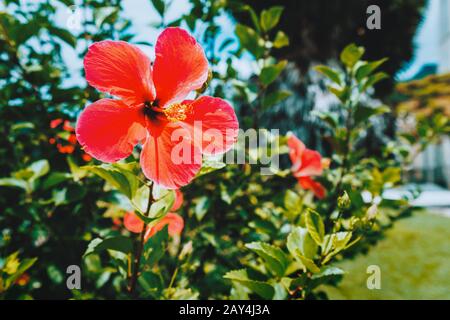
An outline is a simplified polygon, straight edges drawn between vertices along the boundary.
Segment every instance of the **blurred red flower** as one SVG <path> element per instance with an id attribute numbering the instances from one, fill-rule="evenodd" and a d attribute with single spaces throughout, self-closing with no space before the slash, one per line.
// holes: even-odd
<path id="1" fill-rule="evenodd" d="M 172 237 L 176 235 L 180 235 L 184 227 L 184 222 L 183 218 L 179 215 L 175 213 L 171 213 L 169 212 L 155 225 L 152 227 L 147 229 L 145 236 L 145 241 L 146 241 L 151 237 L 161 230 L 167 225 L 168 225 L 168 232 L 171 237 Z"/>
<path id="2" fill-rule="evenodd" d="M 124 214 L 124 219 L 123 223 L 125 228 L 129 231 L 135 233 L 141 233 L 144 227 L 144 222 L 133 212 L 128 212 Z"/>
<path id="3" fill-rule="evenodd" d="M 89 155 L 85 153 L 82 154 L 82 159 L 86 162 L 88 162 L 92 160 L 92 157 Z"/>
<path id="4" fill-rule="evenodd" d="M 77 143 L 76 135 L 74 134 L 70 134 L 67 140 L 68 140 L 69 143 L 74 145 L 75 144 Z"/>
<path id="5" fill-rule="evenodd" d="M 152 227 L 148 227 L 145 234 L 145 241 L 146 241 L 155 234 L 159 231 L 163 229 L 168 224 L 168 232 L 171 237 L 181 234 L 184 227 L 184 221 L 182 217 L 178 214 L 169 212 L 160 220 Z M 124 225 L 127 230 L 134 233 L 139 233 L 143 231 L 144 226 L 144 222 L 133 212 L 127 212 L 124 217 Z"/>
<path id="6" fill-rule="evenodd" d="M 288 138 L 289 155 L 292 163 L 292 171 L 294 176 L 298 181 L 300 185 L 303 189 L 311 190 L 317 198 L 321 199 L 325 197 L 326 191 L 324 187 L 318 182 L 314 181 L 311 177 L 321 175 L 324 167 L 324 165 L 329 165 L 329 161 L 323 160 L 319 152 L 313 150 L 307 149 L 303 142 L 291 133 Z"/>
<path id="7" fill-rule="evenodd" d="M 70 123 L 70 121 L 66 120 L 65 122 L 64 120 L 63 130 L 70 132 L 74 132 L 75 130 L 75 129 Z"/>
<path id="8" fill-rule="evenodd" d="M 24 286 L 28 284 L 30 280 L 30 278 L 29 274 L 25 273 L 24 273 L 14 282 L 20 286 Z"/>
<path id="9" fill-rule="evenodd" d="M 75 148 L 75 146 L 73 145 L 63 145 L 59 143 L 58 142 L 57 147 L 58 151 L 61 153 L 66 154 L 70 154 L 74 152 Z"/>
<path id="10" fill-rule="evenodd" d="M 87 82 L 98 90 L 118 96 L 122 100 L 102 99 L 90 105 L 81 113 L 76 128 L 77 139 L 87 152 L 95 158 L 105 162 L 114 162 L 129 156 L 137 143 L 143 142 L 140 161 L 144 173 L 147 178 L 169 189 L 176 189 L 189 183 L 201 168 L 202 154 L 217 154 L 226 152 L 231 148 L 237 137 L 238 122 L 233 108 L 225 101 L 219 98 L 204 96 L 194 100 L 184 100 L 189 93 L 202 87 L 208 78 L 208 63 L 202 48 L 188 32 L 179 28 L 167 28 L 158 37 L 155 48 L 156 56 L 153 67 L 148 57 L 137 47 L 122 41 L 101 41 L 90 46 L 84 61 Z M 182 159 L 174 159 L 173 153 L 179 154 L 178 147 L 183 151 Z"/>
<path id="11" fill-rule="evenodd" d="M 58 119 L 51 120 L 50 124 L 50 128 L 54 129 L 55 128 L 60 125 L 63 121 L 64 120 L 60 118 L 56 118 Z"/>

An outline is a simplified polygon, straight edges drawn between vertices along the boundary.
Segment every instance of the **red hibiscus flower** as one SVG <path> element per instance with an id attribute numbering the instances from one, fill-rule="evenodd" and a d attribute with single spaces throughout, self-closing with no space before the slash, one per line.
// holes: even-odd
<path id="1" fill-rule="evenodd" d="M 178 214 L 169 212 L 160 220 L 153 226 L 147 228 L 145 235 L 145 241 L 146 241 L 155 234 L 163 229 L 168 224 L 168 232 L 171 237 L 181 234 L 184 227 L 184 221 L 182 217 Z M 124 224 L 125 228 L 131 232 L 136 233 L 142 232 L 144 227 L 144 223 L 135 213 L 131 212 L 127 212 L 124 217 Z"/>
<path id="2" fill-rule="evenodd" d="M 153 66 L 150 61 L 140 49 L 123 41 L 101 41 L 90 46 L 84 61 L 87 82 L 99 90 L 121 98 L 121 100 L 102 99 L 88 106 L 80 115 L 76 128 L 77 139 L 87 153 L 99 160 L 106 162 L 114 162 L 129 156 L 137 143 L 143 142 L 140 158 L 141 167 L 147 178 L 169 189 L 176 189 L 189 183 L 201 168 L 201 154 L 213 155 L 226 152 L 231 148 L 237 137 L 238 123 L 233 108 L 225 101 L 219 98 L 204 96 L 194 100 L 184 100 L 189 93 L 202 87 L 208 77 L 208 63 L 202 48 L 188 32 L 179 28 L 166 28 L 157 39 L 155 50 L 156 56 Z"/>
<path id="3" fill-rule="evenodd" d="M 296 177 L 300 185 L 303 189 L 310 190 L 320 199 L 325 197 L 326 190 L 321 184 L 313 180 L 311 177 L 321 175 L 323 170 L 323 164 L 321 155 L 316 151 L 307 149 L 303 142 L 291 133 L 288 138 L 289 154 L 292 164 L 292 169 L 294 177 Z"/>

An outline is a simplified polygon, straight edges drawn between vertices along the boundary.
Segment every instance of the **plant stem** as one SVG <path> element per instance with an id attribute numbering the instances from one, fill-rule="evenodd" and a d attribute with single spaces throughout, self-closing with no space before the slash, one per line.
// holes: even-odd
<path id="1" fill-rule="evenodd" d="M 141 232 L 139 236 L 139 242 L 135 254 L 133 262 L 134 262 L 133 271 L 132 275 L 129 282 L 128 290 L 131 294 L 135 291 L 137 280 L 138 279 L 141 260 L 144 246 L 146 229 L 148 224 L 144 222 L 143 230 Z M 147 206 L 145 214 L 145 217 L 148 217 L 152 203 L 154 202 L 153 193 L 153 182 L 149 188 L 149 194 Z"/>

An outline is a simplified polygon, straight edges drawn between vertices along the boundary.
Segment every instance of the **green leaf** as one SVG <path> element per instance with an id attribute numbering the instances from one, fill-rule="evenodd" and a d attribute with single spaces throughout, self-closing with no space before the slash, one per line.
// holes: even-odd
<path id="1" fill-rule="evenodd" d="M 287 64 L 287 60 L 283 60 L 274 65 L 268 66 L 262 69 L 261 73 L 259 78 L 260 78 L 261 83 L 265 86 L 267 86 L 277 79 L 280 74 L 286 66 Z"/>
<path id="2" fill-rule="evenodd" d="M 152 266 L 156 265 L 158 261 L 162 258 L 167 251 L 166 244 L 169 238 L 168 229 L 167 224 L 164 228 L 148 239 L 144 246 L 144 257 L 147 265 Z"/>
<path id="3" fill-rule="evenodd" d="M 272 299 L 274 295 L 275 291 L 273 287 L 269 284 L 265 282 L 260 281 L 250 280 L 245 269 L 236 270 L 230 271 L 224 275 L 224 278 L 234 281 L 246 287 L 253 292 L 257 294 L 264 299 Z"/>
<path id="4" fill-rule="evenodd" d="M 282 31 L 278 31 L 273 42 L 273 46 L 278 49 L 289 45 L 289 39 L 287 35 Z"/>
<path id="5" fill-rule="evenodd" d="M 288 260 L 286 255 L 281 249 L 271 245 L 261 242 L 253 242 L 245 245 L 246 247 L 253 251 L 264 260 L 267 268 L 273 273 L 279 276 L 283 276 L 287 268 L 288 264 Z"/>
<path id="6" fill-rule="evenodd" d="M 318 273 L 320 272 L 320 268 L 315 264 L 313 260 L 306 257 L 301 254 L 299 250 L 297 250 L 297 254 L 296 254 L 305 268 L 311 272 L 314 273 Z"/>
<path id="7" fill-rule="evenodd" d="M 47 160 L 43 159 L 35 162 L 30 165 L 27 169 L 30 169 L 33 173 L 32 177 L 28 180 L 35 180 L 45 175 L 49 172 L 50 168 L 49 163 Z"/>
<path id="8" fill-rule="evenodd" d="M 287 247 L 292 256 L 298 260 L 300 259 L 297 256 L 297 252 L 300 252 L 302 256 L 311 259 L 315 257 L 317 250 L 318 246 L 312 238 L 306 229 L 301 227 L 294 227 L 290 233 L 287 238 Z"/>
<path id="9" fill-rule="evenodd" d="M 350 93 L 349 87 L 339 88 L 332 86 L 327 86 L 328 90 L 332 93 L 343 103 L 345 103 L 349 97 Z"/>
<path id="10" fill-rule="evenodd" d="M 362 82 L 359 87 L 360 87 L 360 92 L 364 92 L 365 91 L 369 88 L 373 86 L 380 81 L 384 79 L 389 77 L 388 74 L 387 74 L 383 72 L 378 72 L 378 73 L 371 75 L 367 78 L 367 80 Z"/>
<path id="11" fill-rule="evenodd" d="M 202 163 L 202 167 L 196 176 L 197 179 L 199 177 L 221 169 L 225 167 L 226 165 L 225 163 L 218 159 L 210 158 L 204 158 Z"/>
<path id="12" fill-rule="evenodd" d="M 293 94 L 289 91 L 285 90 L 278 90 L 276 91 L 271 93 L 264 96 L 263 100 L 262 105 L 264 109 L 269 108 L 281 102 Z"/>
<path id="13" fill-rule="evenodd" d="M 88 245 L 87 249 L 83 256 L 83 258 L 93 253 L 99 253 L 105 250 L 112 250 L 122 252 L 126 254 L 131 253 L 133 249 L 133 244 L 131 239 L 127 237 L 123 236 L 118 236 L 104 239 L 98 238 L 93 239 Z"/>
<path id="14" fill-rule="evenodd" d="M 362 105 L 358 105 L 356 108 L 354 115 L 355 125 L 361 124 L 365 124 L 370 117 L 379 115 L 390 112 L 391 110 L 388 106 L 382 105 L 378 107 L 374 108 Z"/>
<path id="15" fill-rule="evenodd" d="M 53 26 L 50 26 L 48 29 L 49 33 L 57 37 L 68 44 L 69 45 L 74 48 L 76 47 L 76 43 L 77 41 L 75 36 L 73 35 L 66 29 Z"/>
<path id="16" fill-rule="evenodd" d="M 339 72 L 327 66 L 323 65 L 319 65 L 313 68 L 320 73 L 326 76 L 327 77 L 332 81 L 340 86 L 342 84 Z"/>
<path id="17" fill-rule="evenodd" d="M 240 44 L 242 48 L 247 50 L 257 58 L 259 58 L 262 54 L 264 49 L 263 46 L 263 41 L 260 37 L 255 30 L 247 26 L 240 24 L 236 24 L 235 32 L 238 37 L 240 41 Z"/>
<path id="18" fill-rule="evenodd" d="M 344 231 L 340 232 L 338 232 L 333 235 L 332 239 L 334 248 L 340 250 L 344 249 L 347 244 L 350 240 L 352 236 L 352 232 Z"/>
<path id="19" fill-rule="evenodd" d="M 327 283 L 334 279 L 339 278 L 341 278 L 345 273 L 342 269 L 335 267 L 323 267 L 319 273 L 317 273 L 313 274 L 311 278 L 312 282 L 310 285 L 312 287 L 316 287 L 321 284 Z"/>
<path id="20" fill-rule="evenodd" d="M 352 236 L 352 232 L 343 232 L 338 232 L 330 235 L 326 235 L 324 239 L 323 248 L 322 252 L 326 255 L 321 264 L 326 264 L 334 256 L 340 252 L 348 248 L 358 241 L 360 239 L 358 238 L 354 241 L 350 243 L 349 242 Z"/>
<path id="21" fill-rule="evenodd" d="M 201 221 L 208 210 L 211 204 L 210 198 L 206 196 L 204 196 L 199 199 L 198 200 L 194 209 L 195 215 L 198 221 Z"/>
<path id="22" fill-rule="evenodd" d="M 80 167 L 76 164 L 71 156 L 68 156 L 67 158 L 67 162 L 74 181 L 76 182 L 82 179 L 87 175 L 89 171 L 85 168 L 87 167 Z"/>
<path id="23" fill-rule="evenodd" d="M 288 189 L 285 194 L 284 199 L 284 206 L 288 211 L 293 212 L 300 213 L 301 208 L 302 204 L 302 199 L 297 193 L 293 191 Z"/>
<path id="24" fill-rule="evenodd" d="M 346 66 L 351 69 L 356 63 L 363 55 L 365 51 L 363 47 L 359 47 L 352 43 L 346 47 L 345 47 L 340 56 L 340 59 L 342 63 Z"/>
<path id="25" fill-rule="evenodd" d="M 150 1 L 160 16 L 163 17 L 165 12 L 165 1 L 163 0 L 152 0 Z"/>
<path id="26" fill-rule="evenodd" d="M 124 169 L 118 165 L 108 164 L 104 164 L 97 166 L 85 166 L 80 169 L 86 169 L 102 178 L 112 186 L 120 192 L 130 199 L 133 199 L 140 185 L 140 183 L 134 172 Z"/>
<path id="27" fill-rule="evenodd" d="M 384 186 L 390 187 L 394 186 L 397 182 L 401 181 L 401 172 L 402 174 L 401 168 L 397 167 L 387 167 L 382 173 L 382 179 L 384 183 Z"/>
<path id="28" fill-rule="evenodd" d="M 376 70 L 380 66 L 386 61 L 389 59 L 385 58 L 380 60 L 371 62 L 367 62 L 362 64 L 357 68 L 356 73 L 356 80 L 359 82 Z"/>
<path id="29" fill-rule="evenodd" d="M 267 10 L 263 10 L 261 14 L 260 21 L 261 29 L 267 32 L 274 28 L 278 23 L 279 21 L 284 8 L 280 6 L 275 6 L 273 7 L 272 7 Z"/>
<path id="30" fill-rule="evenodd" d="M 259 21 L 258 17 L 254 9 L 249 5 L 243 5 L 239 8 L 243 11 L 247 11 L 250 15 L 250 17 L 253 23 L 254 27 L 258 32 L 258 33 L 260 32 L 260 28 Z"/>
<path id="31" fill-rule="evenodd" d="M 147 293 L 151 295 L 155 298 L 158 298 L 160 293 L 163 289 L 164 285 L 162 277 L 158 274 L 150 271 L 145 271 L 139 276 L 138 281 L 140 285 L 144 290 Z"/>
<path id="32" fill-rule="evenodd" d="M 339 122 L 338 115 L 334 112 L 329 112 L 323 111 L 325 112 L 314 112 L 314 116 L 315 115 L 330 126 L 333 130 L 334 129 L 338 126 Z"/>
<path id="33" fill-rule="evenodd" d="M 35 125 L 33 123 L 29 122 L 19 122 L 11 126 L 11 131 L 20 131 L 28 129 L 34 129 L 35 127 Z"/>
<path id="34" fill-rule="evenodd" d="M 31 193 L 31 188 L 27 182 L 27 181 L 21 179 L 11 178 L 0 178 L 0 186 L 16 187 L 20 188 L 24 190 L 28 193 Z"/>
<path id="35" fill-rule="evenodd" d="M 325 231 L 324 224 L 321 217 L 320 216 L 317 212 L 311 209 L 306 210 L 305 220 L 306 226 L 309 233 L 313 239 L 318 245 L 322 245 Z"/>
<path id="36" fill-rule="evenodd" d="M 42 184 L 42 188 L 45 190 L 49 189 L 71 178 L 71 175 L 65 172 L 51 172 L 47 178 L 46 178 Z"/>

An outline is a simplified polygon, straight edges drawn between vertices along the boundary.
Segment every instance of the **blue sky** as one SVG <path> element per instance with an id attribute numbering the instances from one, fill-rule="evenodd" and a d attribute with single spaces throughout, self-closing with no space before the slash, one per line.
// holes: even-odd
<path id="1" fill-rule="evenodd" d="M 416 48 L 414 52 L 414 57 L 397 75 L 397 80 L 405 80 L 414 76 L 420 69 L 425 64 L 438 62 L 439 46 L 439 34 L 438 29 L 439 7 L 438 0 L 430 0 L 426 9 L 423 23 L 419 27 L 416 35 L 414 39 L 414 44 Z M 154 43 L 160 30 L 156 30 L 151 25 L 159 22 L 159 16 L 149 0 L 143 0 L 139 1 L 133 0 L 123 0 L 124 16 L 128 18 L 134 23 L 131 31 L 137 35 L 133 40 L 134 42 L 143 41 Z M 189 12 L 191 6 L 188 0 L 173 0 L 166 14 L 166 21 L 172 21 Z M 76 52 L 67 46 L 64 46 L 64 54 L 67 64 L 73 75 L 77 74 L 82 65 L 81 61 L 77 56 Z M 236 38 L 233 32 L 234 26 L 232 20 L 228 17 L 223 15 L 217 18 L 222 28 L 222 32 L 219 37 L 224 38 L 231 37 Z M 241 71 L 243 77 L 250 73 L 251 67 L 248 62 L 248 58 L 243 60 L 235 60 L 236 68 Z M 66 8 L 65 10 L 59 10 L 56 18 L 59 25 L 66 26 L 70 13 Z M 140 46 L 153 60 L 154 55 L 153 48 L 146 46 Z M 76 75 L 66 83 L 66 85 L 73 85 L 78 83 L 83 80 Z M 198 38 L 199 35 L 193 35 Z M 80 0 L 74 3 L 81 2 Z"/>
<path id="2" fill-rule="evenodd" d="M 406 80 L 414 76 L 421 68 L 424 64 L 435 63 L 437 64 L 439 59 L 439 14 L 439 0 L 429 0 L 429 2 L 424 15 L 424 20 L 418 29 L 414 41 L 415 48 L 413 61 L 397 75 L 398 80 Z"/>
<path id="3" fill-rule="evenodd" d="M 418 29 L 414 41 L 415 50 L 413 59 L 397 74 L 398 80 L 406 80 L 413 77 L 421 68 L 424 64 L 433 63 L 438 63 L 439 45 L 438 18 L 439 20 L 439 0 L 429 0 L 424 16 L 424 19 Z M 127 0 L 123 2 L 125 15 L 133 21 L 134 26 L 137 36 L 134 40 L 151 40 L 156 39 L 158 32 L 150 27 L 149 22 L 158 22 L 158 16 L 150 1 L 140 1 L 138 6 L 136 0 Z M 186 0 L 174 0 L 172 5 L 167 12 L 167 21 L 171 21 L 177 19 L 183 14 L 188 13 L 190 9 L 190 3 Z M 224 15 L 219 18 L 222 29 L 222 37 L 234 37 L 233 32 L 234 27 L 232 21 Z M 242 62 L 241 70 L 248 71 L 248 65 Z M 146 52 L 153 58 L 152 49 Z"/>

